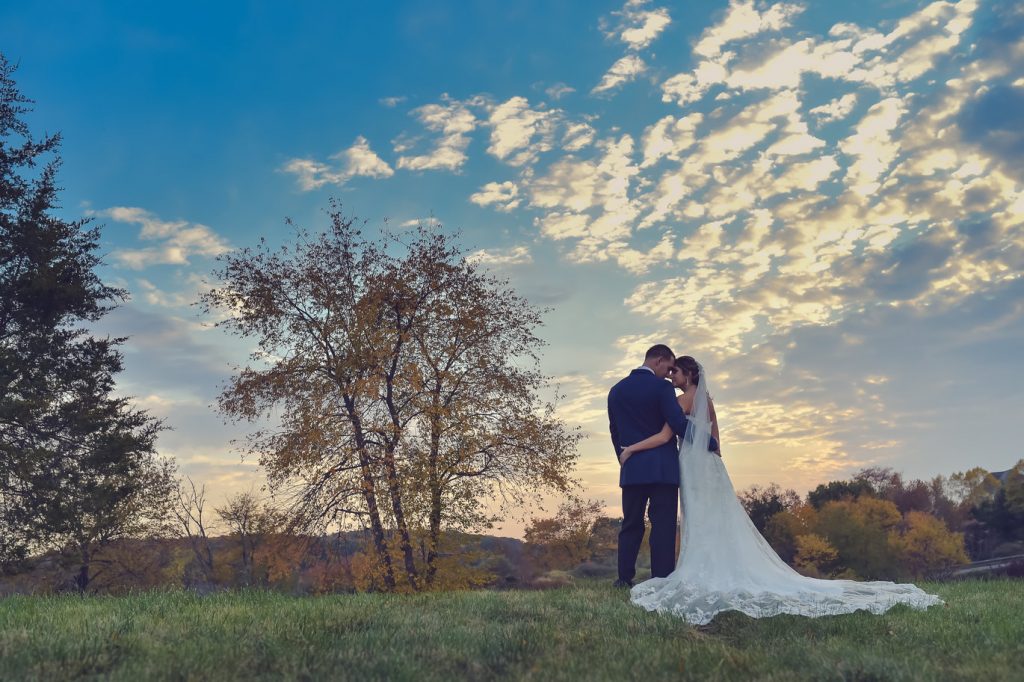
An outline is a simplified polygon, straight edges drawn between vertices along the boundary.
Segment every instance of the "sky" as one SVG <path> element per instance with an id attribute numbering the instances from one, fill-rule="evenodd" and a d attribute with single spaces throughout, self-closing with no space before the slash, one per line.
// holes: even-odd
<path id="1" fill-rule="evenodd" d="M 119 389 L 168 425 L 157 446 L 208 491 L 212 503 L 263 482 L 258 464 L 232 444 L 247 428 L 226 423 L 211 407 L 220 388 L 253 348 L 213 327 L 192 303 L 210 283 L 216 256 L 266 239 L 273 245 L 290 240 L 286 219 L 320 230 L 331 196 L 371 228 L 400 230 L 424 220 L 460 234 L 467 252 L 547 312 L 542 367 L 565 396 L 558 414 L 585 433 L 578 471 L 584 494 L 618 514 L 617 465 L 607 432 L 606 392 L 659 341 L 704 363 L 719 417 L 724 458 L 737 489 L 774 482 L 801 492 L 871 465 L 891 467 L 914 479 L 980 467 L 1000 472 L 1024 457 L 1018 426 L 1024 404 L 1024 11 L 1015 2 L 887 0 L 857 2 L 409 0 L 385 3 L 12 3 L 0 3 L 0 43 L 23 93 L 37 101 L 29 122 L 35 134 L 62 132 L 62 215 L 91 217 L 102 226 L 103 279 L 130 290 L 131 299 L 104 319 L 96 332 L 129 337 Z"/>

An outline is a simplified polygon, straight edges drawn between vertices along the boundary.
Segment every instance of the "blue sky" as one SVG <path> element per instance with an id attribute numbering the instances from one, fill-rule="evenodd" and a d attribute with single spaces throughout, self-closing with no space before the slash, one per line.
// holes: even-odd
<path id="1" fill-rule="evenodd" d="M 737 488 L 775 481 L 799 491 L 874 464 L 923 478 L 979 466 L 1001 471 L 1024 456 L 1015 424 L 1024 410 L 1024 280 L 1024 13 L 1011 2 L 878 0 L 865 2 L 433 2 L 386 3 L 175 3 L 5 3 L 0 9 L 0 42 L 23 92 L 36 100 L 33 130 L 63 133 L 62 203 L 68 216 L 91 215 L 104 225 L 105 277 L 130 289 L 133 300 L 105 319 L 102 330 L 131 336 L 121 388 L 172 426 L 159 445 L 218 499 L 260 481 L 259 469 L 229 445 L 242 434 L 208 409 L 219 387 L 250 349 L 206 325 L 192 306 L 219 254 L 265 237 L 276 243 L 288 238 L 284 217 L 318 228 L 330 195 L 373 227 L 429 219 L 461 231 L 467 248 L 536 303 L 554 307 L 541 334 L 549 341 L 542 365 L 568 395 L 561 414 L 587 432 L 579 471 L 588 494 L 615 509 L 619 492 L 603 409 L 607 388 L 659 340 L 700 359 L 711 372 L 727 461 Z"/>

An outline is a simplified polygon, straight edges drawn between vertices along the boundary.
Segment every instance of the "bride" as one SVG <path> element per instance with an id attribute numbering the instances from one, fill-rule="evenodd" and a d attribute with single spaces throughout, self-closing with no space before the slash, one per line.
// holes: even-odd
<path id="1" fill-rule="evenodd" d="M 677 398 L 688 417 L 688 426 L 680 446 L 682 527 L 681 548 L 674 571 L 666 577 L 650 579 L 631 588 L 631 601 L 648 610 L 670 613 L 695 625 L 708 624 L 720 611 L 737 610 L 753 617 L 766 617 L 784 613 L 815 617 L 865 610 L 878 615 L 901 602 L 919 610 L 944 602 L 912 585 L 880 581 L 825 580 L 802 576 L 781 560 L 751 522 L 737 498 L 719 452 L 707 450 L 712 435 L 719 444 L 715 413 L 702 366 L 689 355 L 676 359 L 676 371 L 670 375 L 673 384 L 684 392 Z M 620 460 L 624 461 L 634 453 L 664 444 L 674 436 L 667 424 L 662 432 L 623 449 Z"/>

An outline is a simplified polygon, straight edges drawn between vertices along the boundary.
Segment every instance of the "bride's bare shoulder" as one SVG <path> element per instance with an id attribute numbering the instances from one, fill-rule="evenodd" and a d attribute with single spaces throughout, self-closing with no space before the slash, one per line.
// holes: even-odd
<path id="1" fill-rule="evenodd" d="M 684 413 L 689 414 L 692 407 L 693 400 L 693 396 L 687 393 L 683 393 L 677 396 L 677 400 Z"/>

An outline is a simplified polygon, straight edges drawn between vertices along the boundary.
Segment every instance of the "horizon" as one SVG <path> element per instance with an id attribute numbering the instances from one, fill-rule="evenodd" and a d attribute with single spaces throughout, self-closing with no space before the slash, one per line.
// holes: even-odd
<path id="1" fill-rule="evenodd" d="M 1010 2 L 896 0 L 841 7 L 807 3 L 645 1 L 494 4 L 410 0 L 385 7 L 349 8 L 320 3 L 285 9 L 245 3 L 151 7 L 105 3 L 0 8 L 0 37 L 20 91 L 36 102 L 28 120 L 32 133 L 62 132 L 61 215 L 93 217 L 102 228 L 103 280 L 131 291 L 131 300 L 103 318 L 96 333 L 129 336 L 118 390 L 173 428 L 159 436 L 158 449 L 207 490 L 211 506 L 264 481 L 255 461 L 241 462 L 230 442 L 248 431 L 225 423 L 209 406 L 234 364 L 244 364 L 251 348 L 215 329 L 190 305 L 207 285 L 216 256 L 266 238 L 273 246 L 290 241 L 285 216 L 312 230 L 324 227 L 328 196 L 340 197 L 346 213 L 398 231 L 421 222 L 460 231 L 466 251 L 537 306 L 554 308 L 538 333 L 547 343 L 540 364 L 566 395 L 558 414 L 589 436 L 580 445 L 582 494 L 619 516 L 618 477 L 603 404 L 608 389 L 658 341 L 705 364 L 719 415 L 725 461 L 737 491 L 773 482 L 801 493 L 873 465 L 925 480 L 975 467 L 1004 472 L 1024 456 L 1011 427 L 1024 408 L 1024 279 L 1024 10 Z M 524 526 L 511 520 L 490 532 L 520 538 Z"/>

